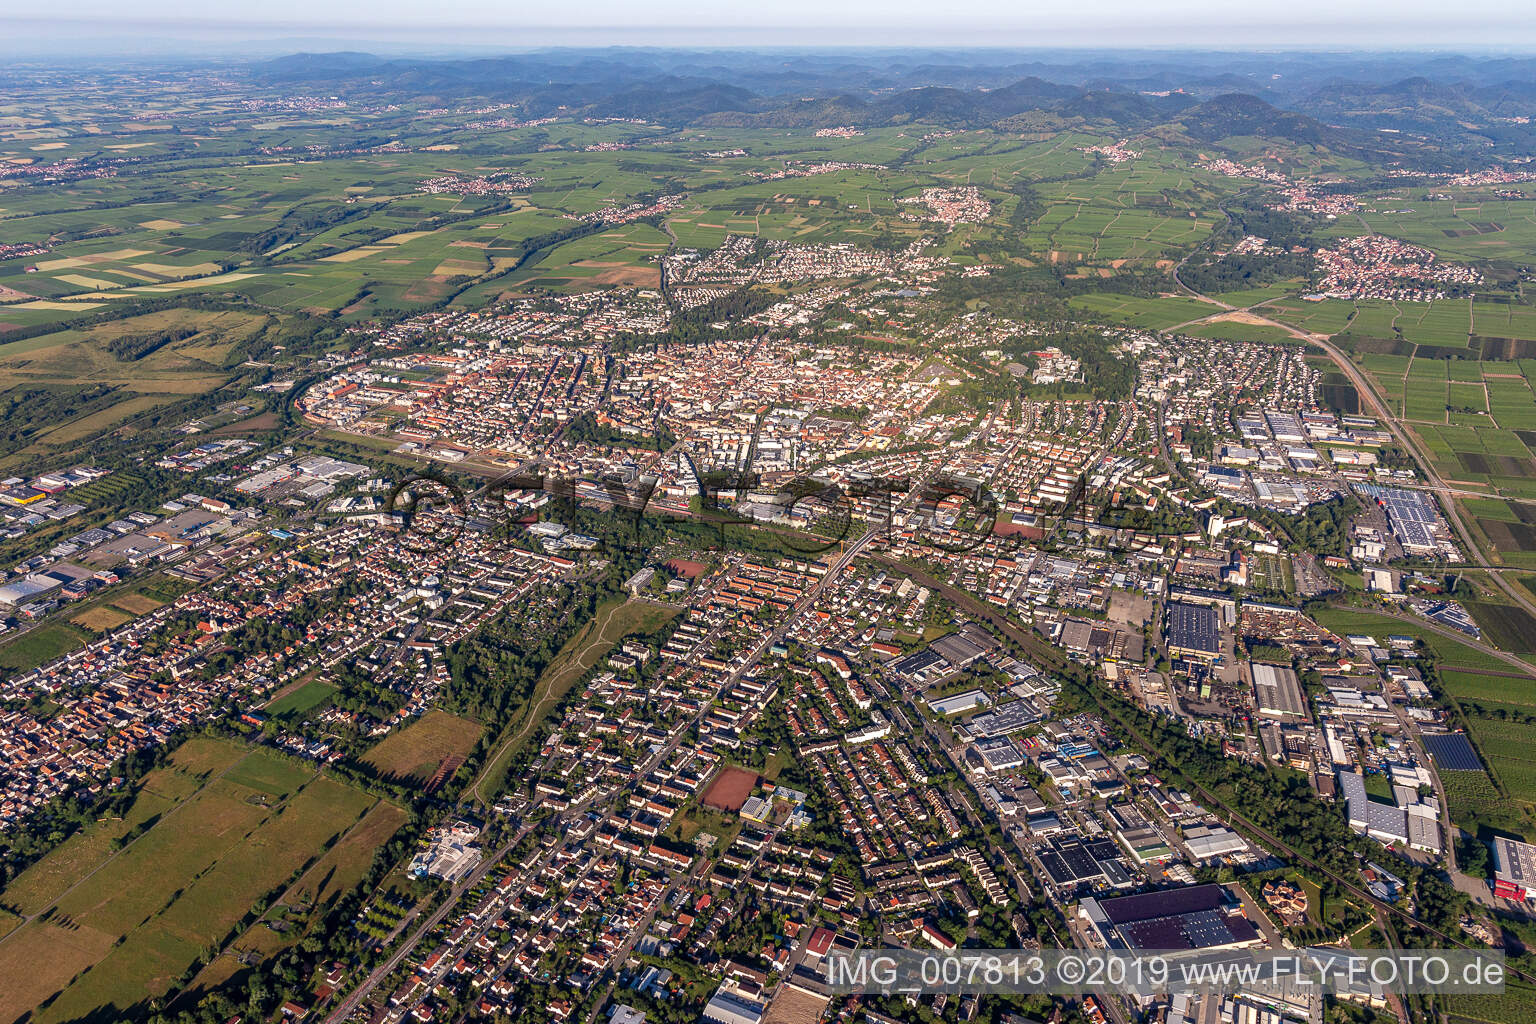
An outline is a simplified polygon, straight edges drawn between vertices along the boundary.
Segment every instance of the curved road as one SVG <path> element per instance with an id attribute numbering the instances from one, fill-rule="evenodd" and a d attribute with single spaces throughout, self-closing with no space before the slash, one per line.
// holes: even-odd
<path id="1" fill-rule="evenodd" d="M 1457 509 L 1454 496 L 1458 491 L 1450 486 L 1439 476 L 1432 462 L 1410 431 L 1400 423 L 1371 381 L 1327 335 L 1312 333 L 1255 312 L 1256 306 L 1236 307 L 1198 292 L 1183 282 L 1179 275 L 1182 263 L 1172 271 L 1175 282 L 1191 296 L 1219 307 L 1219 312 L 1168 328 L 1161 333 L 1173 334 L 1192 324 L 1206 322 L 1229 313 L 1241 313 L 1259 323 L 1276 328 L 1299 340 L 1315 345 L 1330 358 L 1349 381 L 1377 418 L 1410 455 L 1429 484 L 1428 488 L 1442 497 L 1441 504 L 1447 519 L 1455 529 L 1473 562 L 1482 569 L 1504 568 L 1491 562 L 1472 536 Z M 1494 571 L 1488 576 L 1509 599 L 1529 613 L 1536 617 L 1536 603 Z"/>

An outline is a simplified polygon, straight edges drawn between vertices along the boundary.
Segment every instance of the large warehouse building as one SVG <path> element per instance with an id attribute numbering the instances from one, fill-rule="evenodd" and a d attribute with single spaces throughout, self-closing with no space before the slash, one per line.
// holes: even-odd
<path id="1" fill-rule="evenodd" d="M 1168 653 L 1175 658 L 1194 659 L 1210 662 L 1218 659 L 1221 651 L 1218 613 L 1214 607 L 1177 602 L 1168 604 Z"/>
<path id="2" fill-rule="evenodd" d="M 1496 837 L 1492 844 L 1494 876 L 1493 891 L 1496 896 L 1523 902 L 1536 899 L 1536 845 L 1504 837 Z"/>
<path id="3" fill-rule="evenodd" d="M 1079 905 L 1078 915 L 1098 932 L 1107 949 L 1185 951 L 1241 948 L 1261 943 L 1262 939 L 1256 927 L 1243 915 L 1240 903 L 1219 884 L 1205 884 L 1102 900 L 1087 897 Z"/>

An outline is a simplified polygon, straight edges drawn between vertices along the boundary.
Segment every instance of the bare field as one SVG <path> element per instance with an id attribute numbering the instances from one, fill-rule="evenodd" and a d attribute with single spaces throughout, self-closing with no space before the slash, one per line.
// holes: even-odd
<path id="1" fill-rule="evenodd" d="M 759 777 L 757 773 L 740 767 L 728 766 L 723 768 L 703 794 L 701 801 L 705 806 L 718 810 L 733 813 L 738 812 L 749 797 L 758 783 Z"/>
<path id="2" fill-rule="evenodd" d="M 81 612 L 71 617 L 70 621 L 91 630 L 99 632 L 112 629 L 132 619 L 131 615 L 109 605 L 101 605 Z"/>
<path id="3" fill-rule="evenodd" d="M 449 757 L 465 757 L 473 747 L 484 728 L 479 723 L 433 709 L 414 722 L 389 734 L 363 758 L 362 762 L 383 778 L 427 780 L 434 774 L 443 760 Z"/>

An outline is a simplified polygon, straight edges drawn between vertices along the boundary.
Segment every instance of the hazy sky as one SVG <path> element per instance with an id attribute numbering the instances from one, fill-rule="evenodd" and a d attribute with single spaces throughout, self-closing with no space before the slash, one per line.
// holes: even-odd
<path id="1" fill-rule="evenodd" d="M 503 0 L 270 0 L 238 4 L 182 0 L 56 0 L 28 7 L 26 16 L 2 11 L 11 0 L 0 1 L 0 47 L 6 38 L 17 47 L 117 38 L 123 50 L 145 50 L 173 40 L 208 40 L 218 51 L 246 42 L 322 40 L 390 41 L 427 50 L 457 45 L 510 46 L 637 44 L 905 45 L 1086 46 L 1305 46 L 1319 48 L 1411 46 L 1529 47 L 1536 43 L 1533 0 L 1275 0 L 1249 5 L 1219 0 L 1061 0 L 1047 4 L 1001 0 L 840 0 L 784 0 L 747 4 L 702 0 L 586 0 L 579 4 L 520 3 Z"/>

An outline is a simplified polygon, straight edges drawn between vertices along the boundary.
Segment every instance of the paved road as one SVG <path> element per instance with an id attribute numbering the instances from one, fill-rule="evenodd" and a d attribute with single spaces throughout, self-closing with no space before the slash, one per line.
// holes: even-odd
<path id="1" fill-rule="evenodd" d="M 1467 634 L 1422 617 L 1408 615 L 1383 608 L 1356 608 L 1352 606 L 1339 606 L 1355 611 L 1403 622 L 1452 640 L 1511 666 L 1521 678 L 1536 678 L 1536 667 L 1515 655 L 1500 650 Z M 1441 665 L 1446 668 L 1458 668 L 1447 661 Z M 1459 666 L 1476 671 L 1475 667 Z"/>
<path id="2" fill-rule="evenodd" d="M 373 971 L 327 1018 L 327 1024 L 338 1024 L 354 1011 L 407 957 L 460 901 L 464 893 L 480 880 L 509 850 L 536 826 L 524 826 L 513 840 L 485 859 L 472 875 L 455 887 L 450 897 L 408 939 L 388 960 Z M 805 593 L 779 625 L 761 639 L 744 662 L 727 677 L 717 692 L 727 689 L 758 661 L 771 644 L 781 639 L 790 626 L 883 527 L 876 525 L 849 546 L 820 580 Z M 642 764 L 633 777 L 636 781 L 643 778 L 675 750 L 683 735 L 691 730 L 684 728 L 674 731 L 673 737 Z M 574 805 L 556 817 L 555 822 L 569 821 L 586 810 L 586 803 Z M 696 726 L 711 709 L 707 703 L 692 724 Z"/>
<path id="3" fill-rule="evenodd" d="M 1325 337 L 1298 332 L 1323 350 L 1338 365 L 1361 395 L 1366 398 L 1375 413 L 1399 442 L 1413 457 L 1431 490 L 1442 496 L 1441 504 L 1447 519 L 1455 529 L 1472 561 L 1482 568 L 1492 568 L 1493 564 L 1475 540 L 1463 520 L 1455 502 L 1455 491 L 1439 475 L 1430 459 L 1410 431 L 1403 427 L 1378 395 L 1373 384 L 1338 347 Z M 1536 616 L 1536 603 L 1497 573 L 1490 573 L 1489 577 L 1514 603 Z"/>
<path id="4" fill-rule="evenodd" d="M 1374 415 L 1410 455 L 1428 483 L 1427 489 L 1439 493 L 1445 516 L 1457 533 L 1473 562 L 1483 568 L 1497 568 L 1474 539 L 1457 509 L 1455 497 L 1460 491 L 1450 486 L 1438 474 L 1431 459 L 1411 432 L 1402 425 L 1370 380 L 1342 350 L 1332 342 L 1330 336 L 1306 331 L 1255 312 L 1255 306 L 1239 308 L 1200 293 L 1184 283 L 1175 267 L 1174 280 L 1192 296 L 1220 307 L 1220 312 L 1168 328 L 1164 333 L 1175 333 L 1189 325 L 1206 321 L 1229 312 L 1240 312 L 1267 326 L 1276 328 L 1299 340 L 1315 345 L 1330 357 Z M 1490 573 L 1490 578 L 1514 603 L 1536 616 L 1536 603 L 1496 573 Z"/>
<path id="5" fill-rule="evenodd" d="M 610 959 L 610 963 L 622 967 L 638 943 L 649 931 L 657 915 L 663 907 L 669 906 L 669 901 L 680 885 L 686 882 L 696 884 L 713 862 L 705 857 L 699 857 L 689 872 L 679 872 L 671 880 L 646 913 L 635 925 Z M 588 1024 L 596 1021 L 617 987 L 619 980 L 615 977 L 593 1004 L 586 1018 Z"/>
<path id="6" fill-rule="evenodd" d="M 1450 818 L 1449 802 L 1439 771 L 1430 759 L 1419 726 L 1406 713 L 1402 704 L 1394 700 L 1389 703 L 1403 733 L 1415 747 L 1419 764 L 1432 766 L 1429 773 L 1439 808 L 1439 821 L 1445 841 L 1445 868 L 1454 887 L 1482 905 L 1491 907 L 1496 905 L 1487 880 L 1470 876 L 1460 869 L 1457 861 L 1455 845 L 1460 832 Z M 1406 856 L 1414 851 L 1403 851 Z"/>
<path id="7" fill-rule="evenodd" d="M 375 988 L 397 968 L 431 930 L 435 928 L 451 910 L 457 907 L 464 893 L 480 881 L 512 848 L 536 827 L 526 824 L 512 840 L 483 860 L 481 865 L 455 887 L 447 898 L 391 957 L 369 974 L 367 978 L 350 993 L 326 1019 L 327 1024 L 336 1024 L 347 1019 Z"/>
<path id="8" fill-rule="evenodd" d="M 548 710 L 543 714 L 539 714 L 539 705 L 550 697 L 550 693 L 536 685 L 527 705 L 528 717 L 518 730 L 497 746 L 484 762 L 485 766 L 466 792 L 476 802 L 487 808 L 493 803 L 487 800 L 482 791 L 483 785 L 499 764 L 500 760 L 509 747 L 527 738 L 529 734 L 544 722 Z M 602 633 L 613 616 L 629 602 L 625 601 L 613 606 L 597 621 L 590 641 L 571 657 L 570 664 L 579 664 L 582 658 L 596 646 L 614 646 L 617 642 L 604 641 Z M 540 683 L 547 677 L 552 687 L 553 677 L 549 675 L 549 666 L 545 667 Z"/>

